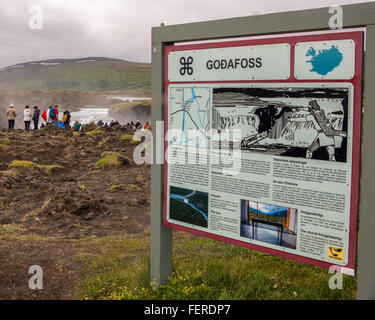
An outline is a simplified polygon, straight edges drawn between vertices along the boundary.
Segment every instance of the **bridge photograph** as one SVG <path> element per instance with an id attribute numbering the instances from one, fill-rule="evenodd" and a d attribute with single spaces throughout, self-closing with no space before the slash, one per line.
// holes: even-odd
<path id="1" fill-rule="evenodd" d="M 192 190 L 175 187 L 170 187 L 170 218 L 176 220 L 190 224 L 206 228 L 208 227 L 208 194 L 203 192 Z"/>

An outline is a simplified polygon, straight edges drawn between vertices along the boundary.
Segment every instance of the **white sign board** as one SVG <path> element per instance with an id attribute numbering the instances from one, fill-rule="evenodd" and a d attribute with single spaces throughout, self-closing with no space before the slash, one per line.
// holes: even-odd
<path id="1" fill-rule="evenodd" d="M 170 53 L 168 57 L 168 79 L 172 82 L 222 81 L 253 80 L 287 80 L 290 76 L 290 58 L 291 50 L 290 45 L 286 43 L 278 44 L 222 48 L 181 51 L 175 51 Z"/>

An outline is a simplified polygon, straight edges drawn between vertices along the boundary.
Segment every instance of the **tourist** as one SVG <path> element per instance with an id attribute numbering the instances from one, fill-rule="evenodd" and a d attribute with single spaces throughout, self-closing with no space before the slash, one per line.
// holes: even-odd
<path id="1" fill-rule="evenodd" d="M 97 123 L 97 126 L 103 126 L 104 124 L 105 123 L 101 120 L 100 119 Z"/>
<path id="2" fill-rule="evenodd" d="M 48 115 L 46 110 L 44 110 L 41 116 L 43 120 L 47 123 L 48 119 Z"/>
<path id="3" fill-rule="evenodd" d="M 52 106 L 50 106 L 49 111 L 49 121 L 52 125 L 56 125 L 56 126 L 58 125 L 58 121 L 57 120 L 55 108 Z"/>
<path id="4" fill-rule="evenodd" d="M 78 131 L 76 132 L 80 131 L 82 124 L 78 121 L 76 121 L 73 125 L 72 131 Z"/>
<path id="5" fill-rule="evenodd" d="M 59 115 L 58 105 L 55 105 L 55 115 L 57 119 L 56 121 L 60 121 L 59 120 L 58 114 Z"/>
<path id="6" fill-rule="evenodd" d="M 15 109 L 13 104 L 12 103 L 7 111 L 8 125 L 8 129 L 9 131 L 14 129 L 15 124 L 15 120 L 18 114 L 17 113 Z"/>
<path id="7" fill-rule="evenodd" d="M 24 119 L 25 127 L 25 131 L 29 131 L 30 127 L 30 124 L 33 117 L 32 113 L 29 107 L 30 106 L 26 106 L 24 112 Z"/>
<path id="8" fill-rule="evenodd" d="M 64 124 L 64 126 L 66 130 L 70 130 L 70 122 L 71 118 L 70 109 L 68 108 L 66 108 L 63 114 L 62 121 Z"/>
<path id="9" fill-rule="evenodd" d="M 51 124 L 57 126 L 58 126 L 58 121 L 59 123 L 58 116 L 59 112 L 58 110 L 58 106 L 56 105 L 55 107 L 51 106 L 50 109 L 50 114 L 49 112 Z"/>
<path id="10" fill-rule="evenodd" d="M 59 114 L 58 105 L 55 105 L 54 109 L 54 113 L 55 117 L 52 120 L 53 124 L 58 126 L 59 120 L 59 116 L 58 116 Z"/>
<path id="11" fill-rule="evenodd" d="M 40 111 L 38 107 L 39 106 L 34 106 L 34 111 L 32 119 L 34 123 L 34 130 L 38 130 L 39 126 Z"/>
<path id="12" fill-rule="evenodd" d="M 137 123 L 135 125 L 135 129 L 139 129 L 142 125 L 140 121 L 141 120 L 137 120 Z"/>

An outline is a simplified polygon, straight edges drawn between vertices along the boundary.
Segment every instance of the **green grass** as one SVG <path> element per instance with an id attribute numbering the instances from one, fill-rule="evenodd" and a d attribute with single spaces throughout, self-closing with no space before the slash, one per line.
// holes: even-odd
<path id="1" fill-rule="evenodd" d="M 11 144 L 10 143 L 10 142 L 9 138 L 1 138 L 0 140 L 0 144 L 7 145 Z"/>
<path id="2" fill-rule="evenodd" d="M 128 166 L 131 162 L 131 160 L 127 157 L 115 152 L 103 152 L 101 155 L 102 158 L 95 163 L 96 167 L 102 168 L 107 167 L 116 166 L 120 166 L 123 164 L 128 164 Z"/>
<path id="3" fill-rule="evenodd" d="M 165 299 L 197 300 L 226 299 L 250 300 L 267 299 L 356 299 L 356 278 L 344 275 L 343 290 L 330 290 L 327 282 L 331 276 L 327 270 L 298 263 L 250 250 L 202 238 L 193 238 L 189 236 L 175 241 L 174 250 L 174 272 L 168 284 L 158 289 L 149 283 L 149 238 L 131 238 L 117 236 L 98 240 L 92 244 L 95 248 L 97 254 L 84 257 L 85 262 L 80 272 L 84 277 L 79 286 L 78 298 L 89 299 L 140 299 L 144 300 Z"/>
<path id="4" fill-rule="evenodd" d="M 51 176 L 55 170 L 62 170 L 65 168 L 59 165 L 40 165 L 33 162 L 28 161 L 14 160 L 9 164 L 8 168 L 11 169 L 19 169 L 21 168 L 31 170 L 39 170 L 43 171 L 46 175 Z"/>
<path id="5" fill-rule="evenodd" d="M 91 136 L 101 135 L 105 134 L 105 131 L 104 131 L 99 128 L 97 128 L 93 130 L 86 133 L 86 135 Z"/>
<path id="6" fill-rule="evenodd" d="M 133 141 L 133 135 L 123 135 L 120 137 L 120 141 Z"/>
<path id="7" fill-rule="evenodd" d="M 17 224 L 11 224 L 7 225 L 0 225 L 0 235 L 11 235 L 16 234 L 21 231 L 22 228 Z"/>
<path id="8" fill-rule="evenodd" d="M 132 135 L 123 135 L 120 137 L 120 141 L 126 141 L 130 142 L 130 144 L 134 145 L 138 145 L 142 143 L 142 140 L 134 140 L 134 136 Z"/>

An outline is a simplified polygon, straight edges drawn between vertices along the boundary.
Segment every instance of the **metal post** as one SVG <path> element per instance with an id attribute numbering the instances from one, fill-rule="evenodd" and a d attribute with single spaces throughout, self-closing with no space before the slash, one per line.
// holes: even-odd
<path id="1" fill-rule="evenodd" d="M 163 209 L 164 165 L 159 164 L 155 164 L 156 156 L 156 152 L 153 152 L 153 157 L 154 163 L 151 170 L 151 236 L 151 250 L 150 281 L 158 287 L 167 283 L 169 277 L 172 273 L 172 230 L 164 227 L 163 220 Z M 153 151 L 157 148 L 163 148 L 163 144 L 157 146 L 158 137 L 156 135 L 156 121 L 164 121 L 164 46 L 161 42 L 152 44 L 152 121 L 153 147 Z"/>
<path id="2" fill-rule="evenodd" d="M 375 189 L 375 181 L 374 177 L 375 171 L 374 167 L 375 161 L 375 145 L 374 141 L 375 137 L 375 40 L 375 25 L 369 25 L 366 32 L 367 42 L 367 47 L 365 57 L 364 88 L 364 99 L 363 103 L 364 109 L 363 132 L 362 174 L 362 184 L 361 189 L 359 234 L 358 283 L 357 295 L 358 299 L 375 299 L 375 254 L 374 250 L 375 242 L 375 203 L 373 194 Z"/>

